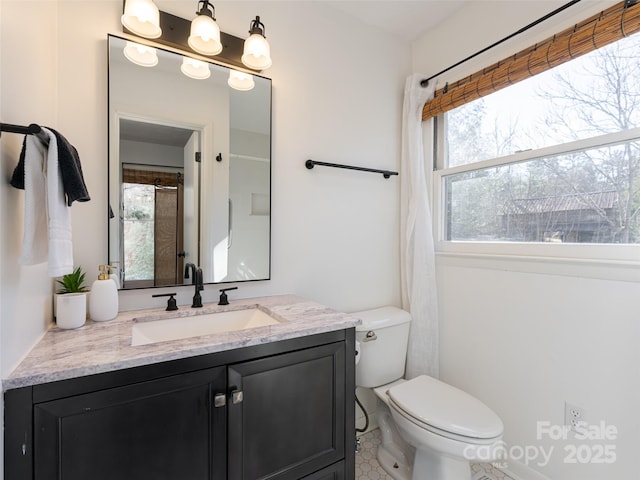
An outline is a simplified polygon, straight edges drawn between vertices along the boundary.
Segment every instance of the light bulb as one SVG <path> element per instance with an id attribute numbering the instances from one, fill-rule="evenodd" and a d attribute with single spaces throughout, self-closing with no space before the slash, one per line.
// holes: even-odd
<path id="1" fill-rule="evenodd" d="M 155 48 L 139 44 L 131 41 L 127 41 L 123 52 L 126 58 L 136 64 L 145 67 L 152 67 L 158 64 L 157 52 Z"/>
<path id="2" fill-rule="evenodd" d="M 220 29 L 214 19 L 206 15 L 198 15 L 191 23 L 190 35 L 188 39 L 189 46 L 195 51 L 204 55 L 218 55 L 222 50 L 222 45 L 220 41 Z"/>
<path id="3" fill-rule="evenodd" d="M 209 78 L 211 74 L 210 68 L 208 63 L 195 59 L 188 57 L 183 57 L 183 61 L 181 67 L 182 73 L 191 78 L 201 80 Z"/>
<path id="4" fill-rule="evenodd" d="M 272 63 L 270 55 L 270 47 L 265 37 L 256 33 L 251 35 L 245 40 L 244 47 L 244 52 L 241 58 L 243 64 L 250 68 L 257 70 L 263 70 L 270 67 Z"/>
<path id="5" fill-rule="evenodd" d="M 240 91 L 248 91 L 254 88 L 255 84 L 253 76 L 245 73 L 234 70 L 230 70 L 230 73 L 228 81 L 228 85 L 233 88 Z"/>
<path id="6" fill-rule="evenodd" d="M 126 0 L 124 13 L 121 18 L 122 25 L 135 34 L 147 38 L 157 38 L 161 36 L 162 32 L 160 26 L 160 19 L 159 10 L 152 0 Z"/>

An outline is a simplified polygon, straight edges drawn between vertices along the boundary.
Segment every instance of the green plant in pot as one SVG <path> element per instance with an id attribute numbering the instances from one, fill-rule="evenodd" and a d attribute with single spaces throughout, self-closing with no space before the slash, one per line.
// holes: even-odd
<path id="1" fill-rule="evenodd" d="M 56 322 L 59 328 L 64 329 L 71 329 L 78 328 L 84 325 L 86 321 L 87 309 L 87 295 L 88 290 L 84 284 L 85 274 L 80 267 L 76 267 L 72 273 L 64 275 L 61 279 L 57 280 L 58 285 L 60 286 L 55 297 L 56 307 Z"/>
<path id="2" fill-rule="evenodd" d="M 77 267 L 72 273 L 64 275 L 61 280 L 57 280 L 57 283 L 62 287 L 56 293 L 63 294 L 74 293 L 87 292 L 88 290 L 84 284 L 85 274 L 82 270 L 81 267 Z"/>

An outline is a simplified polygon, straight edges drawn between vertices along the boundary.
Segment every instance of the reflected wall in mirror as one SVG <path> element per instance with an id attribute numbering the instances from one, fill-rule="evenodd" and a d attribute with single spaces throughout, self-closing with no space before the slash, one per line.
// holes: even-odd
<path id="1" fill-rule="evenodd" d="M 183 73 L 186 56 L 156 48 L 157 63 L 150 67 L 132 63 L 124 53 L 128 41 L 109 35 L 109 227 L 109 262 L 119 262 L 122 289 L 191 284 L 193 279 L 185 278 L 185 265 L 190 262 L 202 267 L 206 284 L 270 279 L 271 79 L 252 75 L 241 84 L 247 91 L 229 87 L 231 69 L 207 62 L 198 66 L 197 74 L 208 78 L 197 79 Z"/>

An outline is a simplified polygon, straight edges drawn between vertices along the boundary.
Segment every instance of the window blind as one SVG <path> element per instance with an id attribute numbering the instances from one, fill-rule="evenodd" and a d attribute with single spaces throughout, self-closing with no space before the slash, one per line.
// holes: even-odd
<path id="1" fill-rule="evenodd" d="M 158 187 L 162 186 L 167 187 L 177 187 L 178 184 L 183 184 L 183 175 L 180 173 L 171 173 L 162 171 L 144 170 L 126 167 L 123 167 L 123 183 L 141 184 L 154 185 Z"/>
<path id="2" fill-rule="evenodd" d="M 549 38 L 460 80 L 450 84 L 436 91 L 434 98 L 424 105 L 422 115 L 423 121 L 431 118 L 543 72 L 554 67 L 640 31 L 640 4 L 632 0 L 625 0 Z"/>

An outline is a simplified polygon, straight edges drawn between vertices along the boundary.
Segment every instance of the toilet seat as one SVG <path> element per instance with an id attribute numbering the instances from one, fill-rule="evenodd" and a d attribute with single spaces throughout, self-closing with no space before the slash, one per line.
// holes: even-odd
<path id="1" fill-rule="evenodd" d="M 479 400 L 463 391 L 429 376 L 423 375 L 390 387 L 388 391 L 389 405 L 406 418 L 419 426 L 436 434 L 471 443 L 490 443 L 503 434 L 503 423 L 495 413 Z"/>

